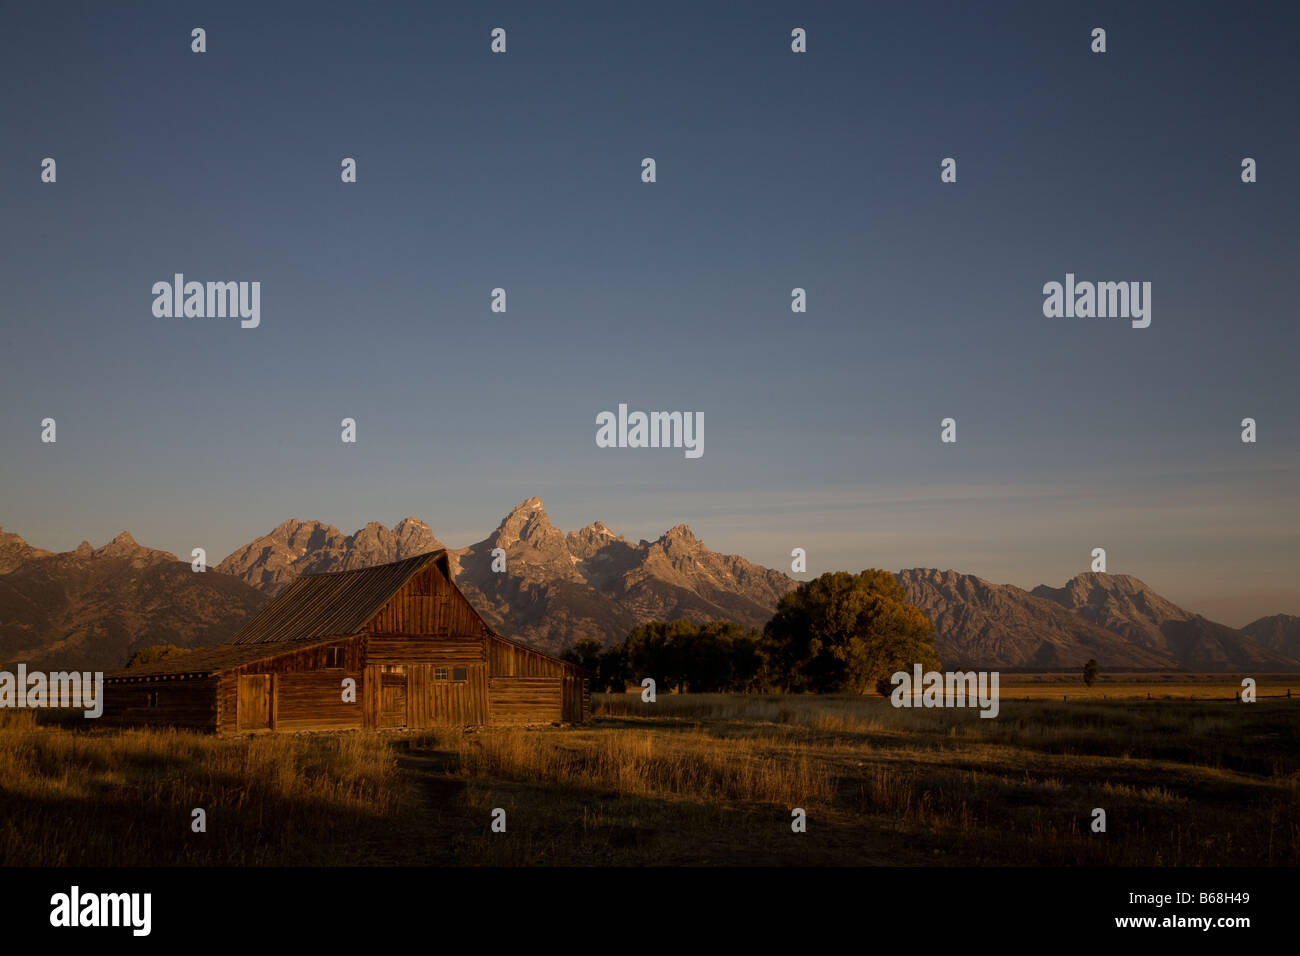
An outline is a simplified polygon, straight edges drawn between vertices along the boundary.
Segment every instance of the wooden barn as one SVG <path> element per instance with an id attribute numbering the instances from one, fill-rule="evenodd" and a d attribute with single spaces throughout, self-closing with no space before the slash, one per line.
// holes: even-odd
<path id="1" fill-rule="evenodd" d="M 442 724 L 464 725 L 584 722 L 590 717 L 590 693 L 584 670 L 498 635 L 489 628 L 451 579 L 446 551 L 438 551 L 382 566 L 301 577 L 273 599 L 230 643 L 190 652 L 182 656 L 106 675 L 104 722 L 121 725 L 185 727 L 226 734 L 280 731 L 401 728 L 420 729 Z M 354 694 L 347 695 L 346 679 L 353 680 Z"/>

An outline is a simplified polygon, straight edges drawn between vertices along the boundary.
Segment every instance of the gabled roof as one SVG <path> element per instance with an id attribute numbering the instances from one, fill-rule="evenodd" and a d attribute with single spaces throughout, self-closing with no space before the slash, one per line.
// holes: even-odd
<path id="1" fill-rule="evenodd" d="M 240 645 L 224 644 L 195 650 L 185 654 L 105 674 L 105 680 L 113 683 L 144 681 L 188 679 L 207 677 L 219 672 L 273 658 L 290 650 L 278 645 Z M 331 643 L 335 638 L 305 642 L 292 646 L 292 651 Z"/>
<path id="2" fill-rule="evenodd" d="M 444 575 L 450 579 L 446 550 L 442 549 L 392 563 L 368 568 L 308 575 L 298 578 L 261 610 L 231 641 L 232 645 L 279 644 L 350 635 L 360 632 L 364 627 L 406 583 L 431 564 L 438 564 Z"/>

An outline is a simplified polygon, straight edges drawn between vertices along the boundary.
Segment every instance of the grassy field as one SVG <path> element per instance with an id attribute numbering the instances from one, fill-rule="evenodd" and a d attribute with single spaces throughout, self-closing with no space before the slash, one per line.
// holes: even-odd
<path id="1" fill-rule="evenodd" d="M 67 729 L 36 723 L 28 711 L 0 716 L 0 863 L 7 865 L 275 864 L 1021 865 L 1240 865 L 1300 863 L 1300 699 L 1265 699 L 1253 704 L 1152 699 L 1060 701 L 1061 684 L 1050 695 L 1026 703 L 1005 692 L 998 719 L 980 719 L 975 710 L 894 710 L 884 698 L 663 695 L 648 705 L 637 694 L 597 696 L 597 719 L 588 727 L 452 729 L 421 733 L 285 735 L 220 740 L 188 733 Z M 1107 810 L 1107 833 L 1092 833 L 1089 826 L 1095 806 Z M 791 832 L 791 809 L 807 810 L 807 833 Z M 207 810 L 207 833 L 191 832 L 192 809 Z M 506 810 L 506 833 L 490 830 L 492 809 Z"/>
<path id="2" fill-rule="evenodd" d="M 1117 674 L 1101 674 L 1092 688 L 1084 685 L 1081 674 L 1052 672 L 1019 674 L 1002 672 L 1000 676 L 1000 691 L 1003 698 L 1038 700 L 1153 699 L 1233 700 L 1242 689 L 1241 676 L 1218 674 L 1193 674 L 1184 672 Z M 1300 674 L 1262 674 L 1256 676 L 1256 697 L 1285 697 L 1291 694 L 1300 695 Z"/>

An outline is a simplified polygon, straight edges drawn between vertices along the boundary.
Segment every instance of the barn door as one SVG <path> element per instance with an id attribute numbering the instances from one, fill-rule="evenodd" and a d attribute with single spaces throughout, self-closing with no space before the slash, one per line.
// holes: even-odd
<path id="1" fill-rule="evenodd" d="M 242 731 L 270 730 L 271 726 L 272 708 L 272 675 L 241 675 L 238 679 L 237 710 L 237 730 Z"/>
<path id="2" fill-rule="evenodd" d="M 407 674 L 389 672 L 381 674 L 380 695 L 380 714 L 379 727 L 384 728 L 395 728 L 404 727 L 408 725 L 407 694 Z"/>

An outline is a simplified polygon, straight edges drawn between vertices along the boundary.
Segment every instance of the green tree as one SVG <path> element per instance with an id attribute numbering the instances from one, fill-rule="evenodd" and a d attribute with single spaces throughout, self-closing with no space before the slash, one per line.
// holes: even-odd
<path id="1" fill-rule="evenodd" d="M 1086 686 L 1091 687 L 1096 682 L 1099 671 L 1099 667 L 1098 662 L 1094 659 L 1089 659 L 1083 667 L 1083 679 Z"/>
<path id="2" fill-rule="evenodd" d="M 691 648 L 697 629 L 693 623 L 683 618 L 672 622 L 652 621 L 634 628 L 625 642 L 627 661 L 631 679 L 638 683 L 647 676 L 653 678 L 659 687 L 681 691 L 686 683 L 691 665 Z"/>
<path id="3" fill-rule="evenodd" d="M 918 663 L 928 670 L 941 666 L 931 643 L 932 626 L 921 610 L 907 603 L 905 591 L 890 572 L 872 569 L 854 575 L 847 572 L 828 572 L 788 593 L 779 602 L 774 616 L 764 628 L 763 645 L 775 681 L 787 691 L 866 693 L 876 689 L 878 681 L 899 670 L 909 670 Z"/>
<path id="4" fill-rule="evenodd" d="M 692 659 L 693 666 L 688 682 L 690 690 L 702 692 L 735 691 L 750 692 L 760 688 L 765 661 L 761 648 L 761 635 L 756 629 L 747 629 L 732 621 L 711 621 L 699 627 Z"/>
<path id="5" fill-rule="evenodd" d="M 586 637 L 579 639 L 561 652 L 560 659 L 575 664 L 589 671 L 594 675 L 598 672 L 600 658 L 604 650 L 603 644 L 595 638 Z"/>
<path id="6" fill-rule="evenodd" d="M 634 628 L 626 640 L 607 649 L 600 659 L 600 686 L 622 691 L 629 680 L 638 686 L 643 678 L 651 676 L 662 689 L 694 692 L 749 691 L 762 689 L 766 659 L 762 651 L 760 632 L 729 621 L 713 621 L 697 626 L 685 618 L 673 622 L 651 621 Z"/>
<path id="7" fill-rule="evenodd" d="M 607 648 L 596 638 L 581 638 L 561 653 L 561 659 L 576 664 L 589 672 L 592 692 L 624 691 L 626 682 L 626 653 L 620 644 Z"/>
<path id="8" fill-rule="evenodd" d="M 767 659 L 763 649 L 761 632 L 752 628 L 732 636 L 730 649 L 731 669 L 731 681 L 728 689 L 746 693 L 760 692 L 766 688 Z"/>
<path id="9" fill-rule="evenodd" d="M 683 662 L 682 669 L 686 687 L 690 692 L 709 693 L 725 691 L 731 688 L 733 671 L 732 648 L 736 633 L 743 633 L 743 629 L 734 623 L 725 621 L 714 621 L 695 628 L 691 634 L 684 636 L 682 642 Z"/>
<path id="10" fill-rule="evenodd" d="M 153 663 L 159 661 L 184 655 L 190 653 L 190 649 L 183 648 L 171 644 L 148 646 L 134 653 L 125 664 L 128 669 Z"/>
<path id="11" fill-rule="evenodd" d="M 625 643 L 620 643 L 609 647 L 600 657 L 596 680 L 593 688 L 603 692 L 610 691 L 621 693 L 626 691 L 626 687 L 630 674 Z"/>

